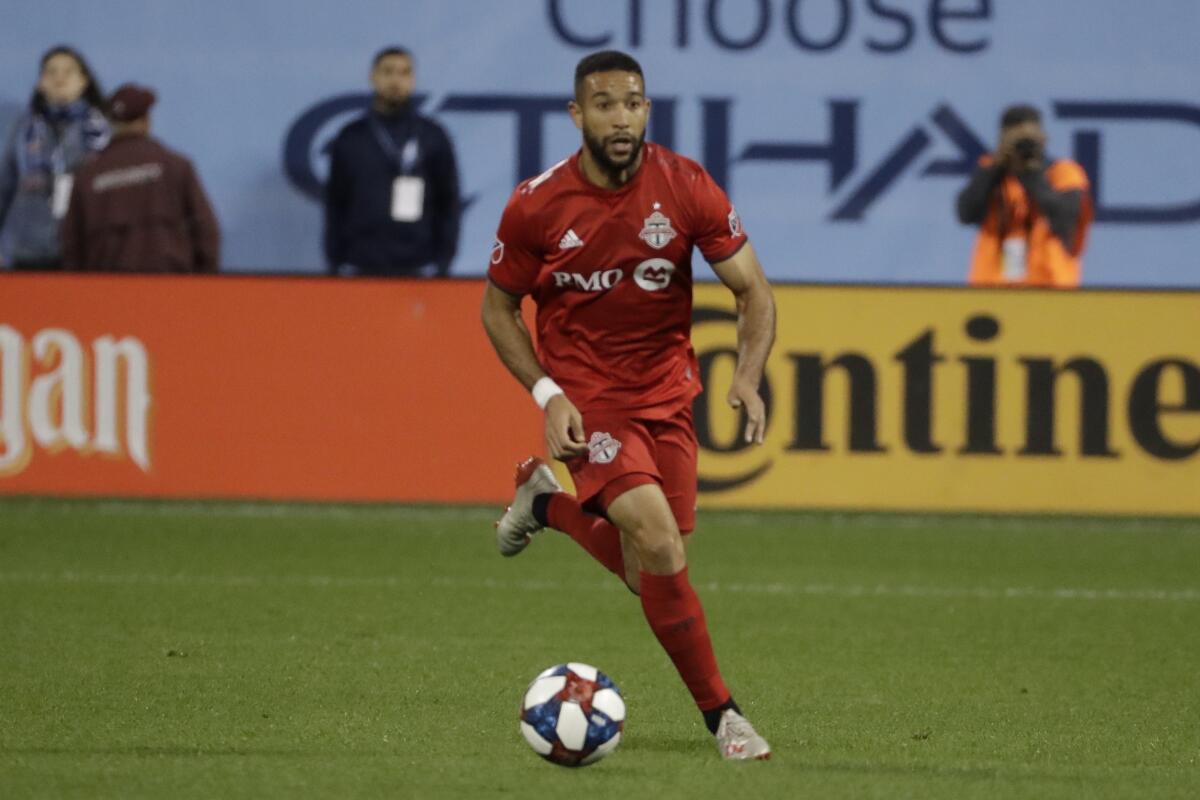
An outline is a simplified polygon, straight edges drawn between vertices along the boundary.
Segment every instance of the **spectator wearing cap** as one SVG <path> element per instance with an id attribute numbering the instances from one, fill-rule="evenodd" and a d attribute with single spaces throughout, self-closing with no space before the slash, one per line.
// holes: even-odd
<path id="1" fill-rule="evenodd" d="M 71 270 L 141 272 L 216 272 L 219 258 L 219 228 L 214 214 L 190 160 L 168 149 L 151 136 L 150 110 L 157 98 L 152 90 L 131 83 L 121 86 L 109 100 L 109 116 L 113 125 L 113 138 L 108 147 L 77 173 L 62 231 L 63 268 Z"/>

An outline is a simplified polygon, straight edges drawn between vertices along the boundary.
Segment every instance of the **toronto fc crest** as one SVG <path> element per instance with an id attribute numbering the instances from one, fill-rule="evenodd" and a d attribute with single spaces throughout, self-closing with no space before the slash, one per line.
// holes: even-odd
<path id="1" fill-rule="evenodd" d="M 588 445 L 589 452 L 588 459 L 590 463 L 605 464 L 612 462 L 621 447 L 621 443 L 606 432 L 595 432 L 591 435 Z"/>
<path id="2" fill-rule="evenodd" d="M 655 249 L 662 249 L 678 234 L 672 227 L 670 221 L 660 210 L 661 204 L 656 201 L 653 205 L 653 211 L 651 215 L 644 219 L 644 226 L 638 237 Z"/>

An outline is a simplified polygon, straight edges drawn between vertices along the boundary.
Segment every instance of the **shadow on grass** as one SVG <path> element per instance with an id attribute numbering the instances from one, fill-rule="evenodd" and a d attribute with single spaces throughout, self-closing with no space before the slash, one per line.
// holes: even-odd
<path id="1" fill-rule="evenodd" d="M 620 749 L 627 752 L 667 754 L 688 754 L 698 752 L 708 753 L 714 746 L 710 738 L 690 737 L 670 737 L 668 738 L 646 738 L 626 739 L 621 742 Z"/>

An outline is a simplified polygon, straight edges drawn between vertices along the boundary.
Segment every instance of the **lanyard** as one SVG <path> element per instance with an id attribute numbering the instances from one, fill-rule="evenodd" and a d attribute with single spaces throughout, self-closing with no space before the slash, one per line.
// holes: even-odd
<path id="1" fill-rule="evenodd" d="M 411 135 L 411 125 L 405 131 L 405 143 L 402 150 L 396 143 L 392 136 L 375 116 L 371 114 L 369 121 L 371 129 L 379 145 L 387 157 L 391 160 L 402 175 L 410 174 L 413 170 L 419 155 L 419 149 L 417 139 Z"/>
<path id="2" fill-rule="evenodd" d="M 55 178 L 72 172 L 67 162 L 67 141 L 71 134 L 70 125 L 63 123 L 47 120 L 48 134 L 48 140 L 50 144 L 49 160 L 52 174 Z"/>

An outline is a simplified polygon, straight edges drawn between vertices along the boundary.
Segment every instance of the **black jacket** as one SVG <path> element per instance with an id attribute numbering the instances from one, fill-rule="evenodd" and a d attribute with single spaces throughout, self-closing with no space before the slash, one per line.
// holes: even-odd
<path id="1" fill-rule="evenodd" d="M 384 115 L 374 110 L 344 127 L 330 145 L 330 170 L 325 195 L 325 253 L 330 272 L 336 272 L 341 265 L 352 265 L 358 275 L 411 275 L 427 265 L 435 265 L 439 275 L 446 275 L 456 252 L 460 225 L 459 181 L 453 148 L 447 134 L 438 124 L 406 107 L 395 115 Z M 401 173 L 424 179 L 424 203 L 421 218 L 413 222 L 397 222 L 391 215 L 393 182 Z M 409 142 L 415 141 L 416 158 L 401 159 Z M 395 146 L 386 151 L 378 136 L 387 135 Z"/>

